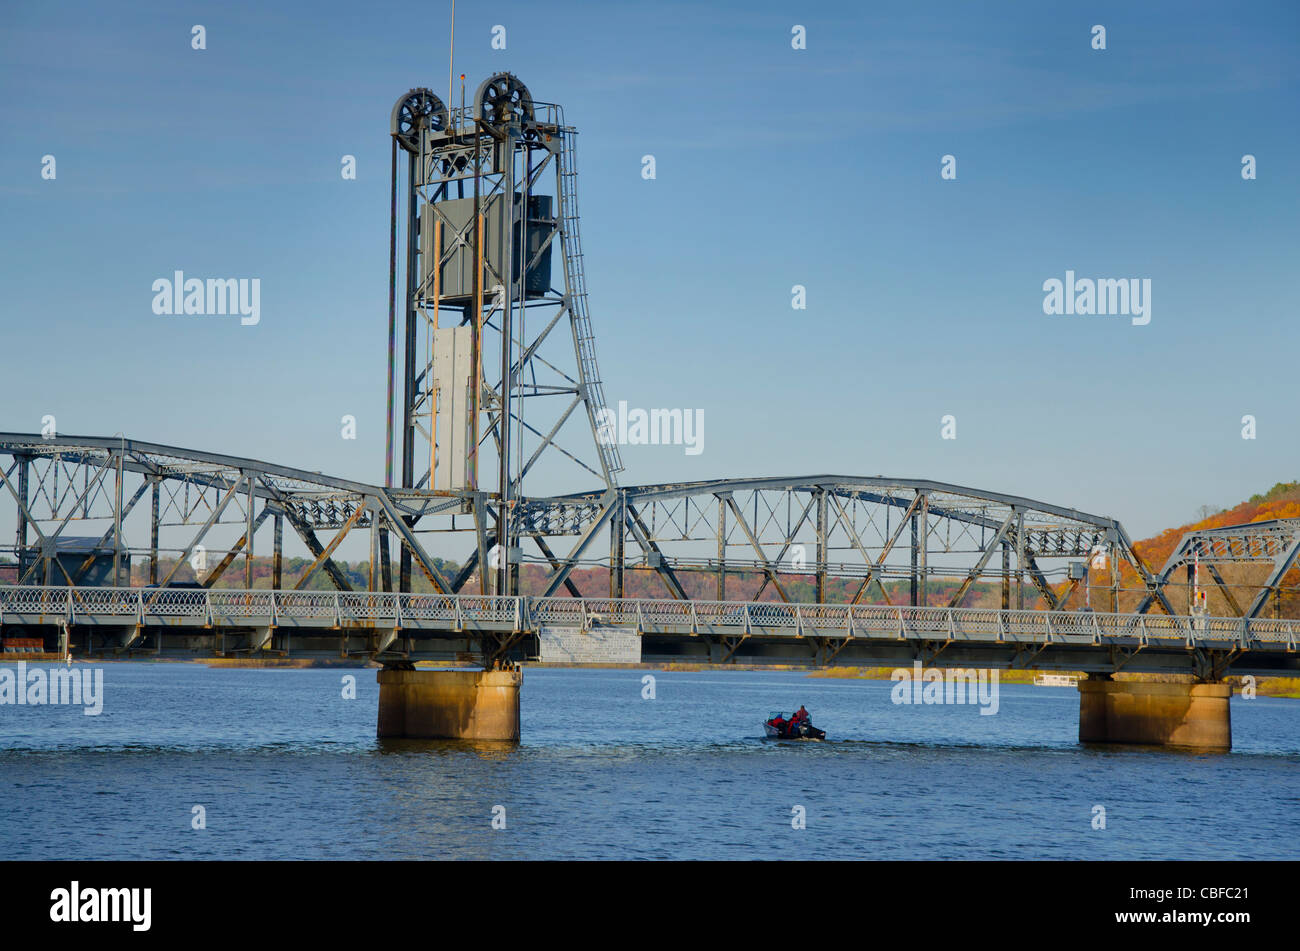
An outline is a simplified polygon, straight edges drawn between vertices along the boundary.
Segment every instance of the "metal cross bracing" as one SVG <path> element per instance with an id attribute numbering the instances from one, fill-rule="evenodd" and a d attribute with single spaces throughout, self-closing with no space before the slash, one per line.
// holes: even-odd
<path id="1" fill-rule="evenodd" d="M 1157 582 L 1161 589 L 1177 585 L 1177 568 L 1185 568 L 1189 600 L 1196 583 L 1195 572 L 1198 566 L 1204 566 L 1208 578 L 1234 616 L 1253 618 L 1258 617 L 1270 600 L 1280 609 L 1283 580 L 1300 559 L 1300 519 L 1279 519 L 1189 531 L 1184 534 L 1158 575 Z M 1226 566 L 1263 566 L 1267 572 L 1265 577 L 1234 584 L 1223 576 Z M 1233 592 L 1234 586 L 1251 592 L 1249 600 L 1242 603 Z M 1147 596 L 1136 609 L 1140 614 L 1152 608 L 1153 598 Z"/>
<path id="2" fill-rule="evenodd" d="M 1173 613 L 1153 574 L 1134 550 L 1129 536 L 1117 520 L 1024 498 L 931 481 L 829 476 L 736 480 L 618 488 L 596 493 L 529 501 L 520 513 L 521 525 L 541 531 L 561 523 L 583 535 L 543 593 L 552 595 L 563 581 L 563 569 L 579 565 L 592 529 L 610 523 L 611 596 L 621 597 L 626 571 L 645 568 L 657 572 L 669 597 L 690 598 L 682 577 L 687 571 L 710 577 L 713 597 L 725 598 L 729 576 L 762 576 L 757 598 L 770 591 L 781 601 L 797 600 L 787 590 L 788 579 L 813 576 L 817 601 L 825 601 L 831 579 L 854 579 L 847 602 L 895 601 L 889 582 L 907 581 L 907 604 L 932 604 L 934 582 L 945 580 L 946 604 L 959 607 L 979 582 L 993 581 L 1001 586 L 1001 607 L 1026 607 L 1026 593 L 1055 610 L 1068 605 L 1085 580 L 1078 569 L 1100 554 L 1107 558 L 1112 608 L 1118 585 L 1117 561 L 1128 562 L 1154 600 Z M 1066 574 L 1068 583 L 1059 589 L 1051 576 Z M 1071 559 L 1071 566 L 1049 567 L 1055 559 Z"/>
<path id="3" fill-rule="evenodd" d="M 481 83 L 470 105 L 450 109 L 429 89 L 416 89 L 399 99 L 393 110 L 393 207 L 390 335 L 396 332 L 395 312 L 399 272 L 405 288 L 404 391 L 399 405 L 390 380 L 390 473 L 394 427 L 402 428 L 402 487 L 465 493 L 478 536 L 477 563 L 488 562 L 488 538 L 502 550 L 495 590 L 509 592 L 517 582 L 519 537 L 513 513 L 529 476 L 582 473 L 612 487 L 622 466 L 617 446 L 597 435 L 606 405 L 594 348 L 579 230 L 575 129 L 565 124 L 560 106 L 535 101 L 517 77 L 502 72 Z M 406 153 L 405 216 L 398 214 L 398 148 Z M 404 217 L 405 261 L 398 267 L 397 238 L 399 218 Z M 561 289 L 552 281 L 552 256 L 560 257 Z M 410 588 L 405 553 L 400 586 Z M 463 341 L 447 329 L 464 328 Z"/>
<path id="4" fill-rule="evenodd" d="M 540 594 L 582 594 L 571 577 L 579 565 L 608 567 L 611 596 L 621 596 L 627 572 L 645 568 L 661 579 L 669 598 L 727 597 L 728 578 L 762 577 L 756 597 L 792 601 L 791 580 L 815 577 L 815 601 L 826 601 L 831 579 L 853 579 L 846 602 L 932 604 L 943 580 L 943 603 L 960 608 L 976 584 L 998 584 L 1003 608 L 1024 608 L 1026 592 L 1055 609 L 1071 606 L 1078 582 L 1059 589 L 1060 560 L 1087 559 L 1100 548 L 1130 562 L 1159 601 L 1161 580 L 1145 569 L 1118 521 L 1028 499 L 924 480 L 815 476 L 630 487 L 516 502 L 516 524 L 529 549 L 520 560 L 545 567 Z M 252 460 L 114 438 L 0 434 L 0 490 L 16 507 L 14 554 L 20 583 L 81 584 L 85 566 L 106 552 L 117 562 L 110 581 L 122 584 L 131 558 L 146 560 L 149 583 L 167 585 L 202 545 L 214 553 L 196 577 L 211 588 L 242 558 L 246 587 L 250 587 L 259 531 L 274 531 L 274 587 L 282 577 L 282 538 L 285 524 L 314 558 L 306 583 L 320 570 L 342 591 L 354 587 L 332 557 L 349 533 L 369 532 L 370 588 L 393 590 L 390 548 L 395 541 L 438 592 L 459 593 L 476 577 L 482 594 L 494 594 L 477 569 L 484 545 L 470 494 L 380 487 Z M 69 567 L 56 545 L 71 524 L 93 522 L 98 541 L 84 556 L 87 564 Z M 432 546 L 437 541 L 460 569 L 443 574 Z M 899 581 L 908 585 L 905 600 L 896 589 Z M 168 554 L 173 562 L 165 573 L 159 569 Z"/>
<path id="5" fill-rule="evenodd" d="M 280 586 L 285 525 L 299 538 L 314 560 L 298 586 L 304 586 L 321 570 L 339 590 L 353 587 L 332 556 L 351 531 L 369 530 L 372 554 L 370 588 L 392 587 L 387 556 L 390 534 L 411 552 L 435 589 L 450 590 L 450 583 L 414 537 L 408 524 L 433 513 L 462 506 L 462 500 L 423 494 L 413 497 L 356 482 L 252 460 L 116 438 L 0 434 L 0 496 L 7 499 L 15 513 L 12 551 L 18 582 L 79 585 L 94 563 L 112 558 L 112 583 L 128 584 L 131 558 L 146 559 L 148 583 L 167 587 L 188 562 L 204 587 L 213 587 L 242 555 L 245 586 L 253 587 L 253 565 L 259 528 L 272 533 L 273 586 Z M 73 535 L 76 525 L 91 525 L 93 533 L 77 552 L 83 558 L 67 558 L 60 543 Z"/>

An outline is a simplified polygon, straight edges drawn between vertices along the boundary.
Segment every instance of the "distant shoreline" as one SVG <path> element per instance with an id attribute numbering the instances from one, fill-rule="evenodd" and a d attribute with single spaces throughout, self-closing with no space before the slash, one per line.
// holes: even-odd
<path id="1" fill-rule="evenodd" d="M 808 672 L 808 676 L 817 678 L 890 680 L 894 667 L 833 667 Z M 1300 699 L 1300 678 L 1272 677 L 1257 677 L 1256 682 L 1257 695 L 1277 698 Z M 1037 677 L 1047 673 L 1057 673 L 1082 679 L 1087 675 L 1082 672 L 998 669 L 999 683 L 1032 684 Z M 1120 673 L 1113 676 L 1119 682 L 1146 682 L 1191 683 L 1194 679 L 1186 675 Z M 1242 686 L 1242 676 L 1230 676 L 1224 680 L 1233 687 L 1234 694 L 1240 693 Z"/>
<path id="2" fill-rule="evenodd" d="M 188 663 L 227 669 L 379 669 L 383 665 L 375 661 L 346 658 L 179 658 L 175 657 L 85 658 L 74 655 L 72 661 L 79 663 L 117 663 L 121 662 Z M 792 665 L 758 665 L 728 664 L 725 669 L 752 672 L 800 672 L 811 678 L 854 680 L 890 680 L 894 667 L 836 667 L 816 669 Z M 708 672 L 723 669 L 718 665 L 706 663 L 575 664 L 551 662 L 525 662 L 524 667 L 540 669 L 605 670 L 637 670 L 683 672 Z M 1255 679 L 1257 696 L 1300 700 L 1300 678 L 1260 677 Z M 1044 673 L 1056 673 L 1083 679 L 1086 675 L 1081 672 L 998 669 L 1000 683 L 1028 685 Z M 1191 676 L 1177 675 L 1120 673 L 1115 675 L 1116 681 L 1151 682 L 1192 682 Z M 0 664 L 20 660 L 37 663 L 62 663 L 57 655 L 15 655 L 1 655 Z M 427 670 L 463 668 L 467 665 L 450 662 L 419 661 L 415 667 Z M 1226 678 L 1236 695 L 1242 690 L 1242 677 L 1234 676 Z"/>

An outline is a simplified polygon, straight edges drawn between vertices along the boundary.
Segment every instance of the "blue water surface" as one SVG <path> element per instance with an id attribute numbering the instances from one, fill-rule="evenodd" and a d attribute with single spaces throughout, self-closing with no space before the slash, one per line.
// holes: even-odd
<path id="1" fill-rule="evenodd" d="M 377 688 L 374 669 L 226 669 L 174 663 L 104 663 L 104 708 L 98 717 L 67 706 L 0 706 L 0 855 L 21 859 L 556 859 L 593 858 L 758 859 L 1136 859 L 1299 858 L 1300 840 L 1300 700 L 1232 699 L 1234 750 L 1226 755 L 1080 745 L 1077 740 L 1076 690 L 1001 684 L 997 715 L 981 715 L 978 705 L 895 705 L 889 682 L 816 678 L 798 672 L 654 671 L 654 699 L 643 699 L 643 670 L 527 669 L 522 698 L 523 743 L 511 746 L 375 739 Z M 761 738 L 766 712 L 805 704 L 829 735 L 825 743 L 782 743 Z M 356 699 L 343 698 L 347 675 L 356 676 Z M 194 829 L 195 806 L 201 806 L 206 828 Z"/>

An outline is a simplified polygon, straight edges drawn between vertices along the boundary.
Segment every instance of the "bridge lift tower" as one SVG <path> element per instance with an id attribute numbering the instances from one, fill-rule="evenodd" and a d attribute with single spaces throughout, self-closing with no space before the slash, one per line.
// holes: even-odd
<path id="1" fill-rule="evenodd" d="M 391 114 L 392 158 L 387 485 L 393 487 L 394 443 L 400 438 L 400 487 L 462 498 L 460 513 L 472 515 L 477 536 L 476 558 L 485 593 L 517 594 L 520 555 L 518 509 L 527 479 L 549 471 L 567 482 L 576 466 L 611 491 L 622 465 L 616 444 L 600 437 L 605 401 L 594 349 L 578 225 L 575 129 L 566 125 L 560 105 L 536 102 L 514 74 L 499 73 L 481 83 L 470 104 L 450 109 L 429 88 L 415 88 L 398 100 Z M 411 552 L 402 546 L 399 590 L 411 591 Z M 402 299 L 401 369 L 396 345 L 398 298 Z M 406 155 L 404 179 L 399 174 L 399 151 Z"/>

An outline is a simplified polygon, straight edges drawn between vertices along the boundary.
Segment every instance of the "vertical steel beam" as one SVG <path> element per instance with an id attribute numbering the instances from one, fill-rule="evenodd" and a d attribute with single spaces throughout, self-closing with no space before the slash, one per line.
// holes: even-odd
<path id="1" fill-rule="evenodd" d="M 272 587 L 276 590 L 283 590 L 283 525 L 284 517 L 282 512 L 278 510 L 274 514 L 273 537 L 273 546 Z"/>
<path id="2" fill-rule="evenodd" d="M 18 560 L 18 569 L 16 578 L 21 579 L 26 572 L 28 511 L 29 499 L 29 475 L 30 457 L 22 454 L 18 459 L 18 502 L 16 544 L 16 556 Z"/>
<path id="3" fill-rule="evenodd" d="M 123 506 L 124 474 L 124 451 L 116 452 L 115 480 L 113 510 L 114 519 L 113 530 L 113 567 L 114 587 L 122 587 L 121 568 Z"/>
<path id="4" fill-rule="evenodd" d="M 390 546 L 390 534 L 386 522 L 379 538 L 379 554 L 382 590 L 386 592 L 393 592 Z"/>
<path id="5" fill-rule="evenodd" d="M 482 346 L 483 252 L 483 219 L 481 203 L 481 141 L 483 132 L 480 118 L 474 119 L 473 207 L 474 221 L 473 244 L 474 274 L 471 285 L 472 301 L 472 334 L 473 366 L 472 370 L 469 454 L 469 488 L 478 491 L 479 430 L 483 381 Z M 481 593 L 486 594 L 488 583 L 486 579 L 487 559 L 484 541 L 486 530 L 485 520 L 479 514 L 485 502 L 481 495 L 477 495 L 474 502 L 480 547 L 479 573 Z"/>
<path id="6" fill-rule="evenodd" d="M 485 596 L 491 594 L 492 576 L 489 570 L 489 550 L 486 521 L 488 514 L 488 509 L 484 493 L 476 491 L 473 503 L 474 507 L 473 512 L 475 523 L 480 594 Z"/>
<path id="7" fill-rule="evenodd" d="M 151 479 L 150 548 L 149 585 L 156 585 L 158 581 L 159 565 L 159 535 L 160 513 L 160 496 L 162 479 L 161 475 L 153 475 Z"/>
<path id="8" fill-rule="evenodd" d="M 928 570 L 929 504 L 928 493 L 924 493 L 922 499 L 919 522 L 921 529 L 921 536 L 919 546 L 919 557 L 920 577 L 919 581 L 920 591 L 920 603 L 928 606 Z"/>
<path id="9" fill-rule="evenodd" d="M 377 586 L 379 580 L 378 573 L 378 564 L 379 536 L 380 517 L 378 512 L 373 512 L 369 544 L 370 548 L 368 566 L 367 587 L 369 591 L 380 590 Z"/>
<path id="10" fill-rule="evenodd" d="M 1024 610 L 1024 575 L 1026 550 L 1024 528 L 1024 512 L 1017 512 L 1016 529 L 1016 610 Z"/>
<path id="11" fill-rule="evenodd" d="M 248 484 L 246 522 L 245 547 L 245 588 L 251 590 L 254 585 L 254 542 L 256 527 L 254 519 L 255 496 L 254 489 L 255 477 L 250 477 Z"/>
<path id="12" fill-rule="evenodd" d="M 387 374 L 387 406 L 385 472 L 385 486 L 391 488 L 393 485 L 395 390 L 397 246 L 398 187 L 397 183 L 398 161 L 398 138 L 393 134 L 391 146 L 391 180 L 390 245 L 389 327 Z"/>
<path id="13" fill-rule="evenodd" d="M 409 593 L 413 590 L 411 586 L 413 570 L 413 553 L 399 532 L 399 567 L 398 590 L 404 593 Z"/>
<path id="14" fill-rule="evenodd" d="M 1001 609 L 1007 611 L 1010 607 L 1010 590 L 1011 572 L 1010 565 L 1011 555 L 1009 543 L 1004 540 L 1001 544 L 1002 552 L 1002 574 L 1001 597 Z"/>
<path id="15" fill-rule="evenodd" d="M 1120 571 L 1118 563 L 1118 555 L 1117 546 L 1112 543 L 1108 545 L 1108 564 L 1110 575 L 1111 599 L 1111 613 L 1120 613 Z"/>
<path id="16" fill-rule="evenodd" d="M 501 369 L 500 413 L 498 419 L 499 446 L 497 523 L 502 555 L 499 566 L 498 592 L 508 596 L 513 594 L 510 552 L 516 540 L 511 523 L 510 480 L 511 431 L 510 425 L 513 408 L 513 323 L 516 292 L 522 297 L 522 288 L 516 284 L 513 258 L 514 228 L 520 205 L 516 200 L 515 129 L 507 126 L 504 141 L 498 145 L 503 162 L 503 186 L 498 213 L 503 220 L 497 234 L 499 253 L 498 260 L 502 262 Z"/>
<path id="17" fill-rule="evenodd" d="M 625 558 L 626 524 L 625 495 L 620 490 L 616 510 L 611 518 L 610 564 L 610 598 L 621 598 L 625 597 Z"/>
<path id="18" fill-rule="evenodd" d="M 408 155 L 406 262 L 405 268 L 406 284 L 404 337 L 404 379 L 402 417 L 402 487 L 414 487 L 414 455 L 414 410 L 416 395 L 416 374 L 417 330 L 415 296 L 418 241 L 417 164 L 423 165 L 423 128 L 419 128 L 420 148 L 415 157 Z M 399 589 L 405 593 L 411 591 L 412 553 L 404 543 L 400 549 Z"/>
<path id="19" fill-rule="evenodd" d="M 716 582 L 716 599 L 723 602 L 726 598 L 726 569 L 727 507 L 724 496 L 718 495 L 717 536 L 717 558 L 718 562 Z"/>
<path id="20" fill-rule="evenodd" d="M 919 604 L 919 593 L 918 576 L 919 554 L 918 515 L 915 509 L 910 517 L 910 580 L 909 589 L 910 593 L 909 604 L 915 606 Z"/>
<path id="21" fill-rule="evenodd" d="M 826 492 L 825 488 L 819 487 L 816 492 L 816 602 L 820 604 L 826 603 L 827 597 L 827 515 Z"/>

